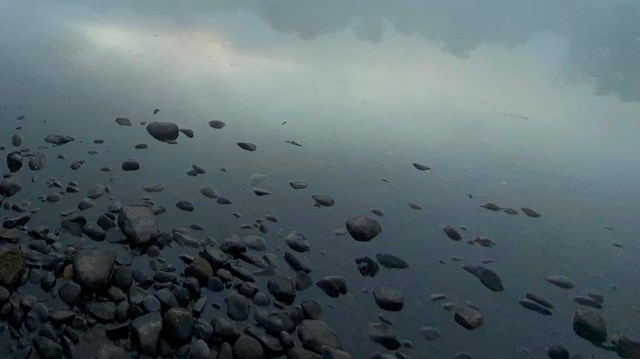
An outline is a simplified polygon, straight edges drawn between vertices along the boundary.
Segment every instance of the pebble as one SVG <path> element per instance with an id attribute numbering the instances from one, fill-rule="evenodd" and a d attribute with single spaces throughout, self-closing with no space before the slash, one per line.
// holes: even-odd
<path id="1" fill-rule="evenodd" d="M 532 300 L 526 299 L 521 299 L 517 302 L 524 308 L 538 313 L 544 315 L 552 315 L 552 312 L 547 308 Z"/>
<path id="2" fill-rule="evenodd" d="M 210 121 L 209 122 L 209 126 L 215 129 L 221 129 L 226 126 L 225 122 L 224 122 L 220 120 L 212 120 Z"/>
<path id="3" fill-rule="evenodd" d="M 552 276 L 547 276 L 545 279 L 546 281 L 559 287 L 565 289 L 570 289 L 574 287 L 574 285 L 572 279 L 566 276 L 560 275 L 550 275 Z"/>
<path id="4" fill-rule="evenodd" d="M 377 236 L 382 231 L 382 227 L 378 221 L 374 219 L 367 217 L 353 217 L 345 221 L 346 228 L 350 235 L 357 241 L 369 241 Z"/>
<path id="5" fill-rule="evenodd" d="M 604 318 L 600 314 L 590 310 L 584 309 L 577 309 L 573 317 L 573 329 L 574 333 L 596 345 L 599 345 L 606 341 L 608 336 Z"/>
<path id="6" fill-rule="evenodd" d="M 164 142 L 174 141 L 178 138 L 179 134 L 179 130 L 178 126 L 174 123 L 168 122 L 150 122 L 146 127 L 147 132 L 154 138 L 159 141 Z"/>
<path id="7" fill-rule="evenodd" d="M 442 228 L 444 232 L 450 240 L 458 241 L 462 239 L 462 236 L 459 231 L 455 228 L 449 225 L 447 225 Z"/>
<path id="8" fill-rule="evenodd" d="M 115 121 L 118 125 L 125 126 L 132 126 L 132 124 L 129 118 L 119 117 L 118 116 L 115 120 Z"/>
<path id="9" fill-rule="evenodd" d="M 522 207 L 521 210 L 526 216 L 533 218 L 539 218 L 541 215 L 539 213 L 532 209 L 527 207 Z"/>
<path id="10" fill-rule="evenodd" d="M 433 341 L 441 337 L 442 335 L 439 329 L 438 329 L 434 327 L 424 326 L 419 328 L 419 331 L 423 338 L 428 341 Z"/>
<path id="11" fill-rule="evenodd" d="M 320 193 L 316 193 L 312 195 L 313 200 L 314 199 L 316 206 L 321 207 L 319 206 L 326 207 L 330 207 L 334 205 L 335 204 L 335 200 L 330 196 L 325 194 Z"/>
<path id="12" fill-rule="evenodd" d="M 257 148 L 257 146 L 255 144 L 247 142 L 237 142 L 237 147 L 238 145 L 241 149 L 252 152 L 256 150 Z"/>
<path id="13" fill-rule="evenodd" d="M 485 202 L 487 203 L 484 203 L 480 206 L 482 207 L 489 210 L 494 211 L 499 211 L 503 208 L 494 203 L 490 202 Z"/>
<path id="14" fill-rule="evenodd" d="M 192 202 L 190 201 L 185 200 L 181 200 L 176 203 L 176 207 L 181 210 L 189 212 L 191 212 L 194 210 L 194 206 Z"/>
<path id="15" fill-rule="evenodd" d="M 154 193 L 161 192 L 163 191 L 165 187 L 164 186 L 162 183 L 154 183 L 150 184 L 142 185 L 143 192 L 144 191 L 150 193 Z"/>
<path id="16" fill-rule="evenodd" d="M 489 268 L 482 266 L 470 266 L 466 265 L 461 268 L 472 274 L 479 279 L 484 286 L 491 290 L 499 292 L 504 290 L 503 284 L 501 278 L 496 272 Z"/>
<path id="17" fill-rule="evenodd" d="M 308 184 L 304 182 L 299 182 L 291 181 L 293 182 L 289 182 L 290 187 L 296 190 L 304 189 L 308 187 Z"/>
<path id="18" fill-rule="evenodd" d="M 404 298 L 400 290 L 392 288 L 386 287 L 375 287 L 373 291 L 374 300 L 379 307 L 385 310 L 390 311 L 399 311 L 403 309 L 404 303 Z"/>
<path id="19" fill-rule="evenodd" d="M 380 253 L 376 254 L 377 261 L 384 267 L 390 269 L 402 269 L 409 268 L 408 263 L 403 259 L 393 254 L 389 253 Z"/>
<path id="20" fill-rule="evenodd" d="M 383 346 L 388 350 L 396 350 L 400 348 L 401 344 L 397 336 L 393 331 L 391 326 L 387 324 L 382 322 L 383 323 L 370 323 L 368 327 L 368 335 L 371 340 Z"/>
<path id="21" fill-rule="evenodd" d="M 413 163 L 413 167 L 421 171 L 427 171 L 431 169 L 431 167 L 418 163 Z"/>
<path id="22" fill-rule="evenodd" d="M 479 327 L 483 324 L 484 318 L 482 314 L 478 310 L 467 307 L 457 307 L 455 311 L 454 319 L 456 323 L 467 329 L 471 330 L 475 329 Z"/>
<path id="23" fill-rule="evenodd" d="M 122 163 L 122 170 L 125 171 L 136 171 L 140 169 L 140 163 L 135 160 L 131 159 L 128 159 Z"/>
<path id="24" fill-rule="evenodd" d="M 317 281 L 316 284 L 318 287 L 324 291 L 324 293 L 331 297 L 335 298 L 342 294 L 343 295 L 347 293 L 348 289 L 345 279 L 339 276 L 326 276 Z"/>

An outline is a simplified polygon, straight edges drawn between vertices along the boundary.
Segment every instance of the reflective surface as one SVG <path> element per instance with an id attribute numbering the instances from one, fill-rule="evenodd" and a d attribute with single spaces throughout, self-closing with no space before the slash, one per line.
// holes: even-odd
<path id="1" fill-rule="evenodd" d="M 640 91 L 640 3 L 628 1 L 288 1 L 155 2 L 121 1 L 0 1 L 0 119 L 3 130 L 0 144 L 8 144 L 16 126 L 34 149 L 52 131 L 84 140 L 61 147 L 69 158 L 88 160 L 80 171 L 70 172 L 67 161 L 50 160 L 47 176 L 79 181 L 86 187 L 113 178 L 114 197 L 126 204 L 144 196 L 139 185 L 162 180 L 167 189 L 153 198 L 170 210 L 160 220 L 163 231 L 198 223 L 215 238 L 242 232 L 238 226 L 270 212 L 281 220 L 266 236 L 273 251 L 279 246 L 278 229 L 303 231 L 314 244 L 308 256 L 314 267 L 313 278 L 338 274 L 348 279 L 350 294 L 337 300 L 326 297 L 316 286 L 298 295 L 323 301 L 325 321 L 339 334 L 346 349 L 357 359 L 385 349 L 367 338 L 367 325 L 381 313 L 368 291 L 380 284 L 400 288 L 405 296 L 405 308 L 399 313 L 384 313 L 400 338 L 412 341 L 414 347 L 398 350 L 413 358 L 448 358 L 463 350 L 478 358 L 543 357 L 548 346 L 559 342 L 581 357 L 616 358 L 616 353 L 596 347 L 572 333 L 571 318 L 577 306 L 572 297 L 590 292 L 603 294 L 608 333 L 640 338 L 637 225 Z M 373 207 L 384 209 L 382 236 L 365 244 L 331 233 L 349 217 L 368 214 Z M 398 254 L 411 264 L 405 271 L 382 270 L 375 278 L 360 277 L 353 258 L 385 251 Z M 454 323 L 453 314 L 428 298 L 432 293 L 443 293 L 455 304 L 475 303 L 485 316 L 485 325 L 471 332 Z M 152 140 L 138 121 L 171 121 L 195 131 L 195 137 L 170 146 Z M 459 266 L 489 258 L 496 261 L 489 266 L 501 275 L 506 291 L 492 293 Z M 554 315 L 545 317 L 524 309 L 516 302 L 531 290 L 554 302 Z M 449 240 L 441 230 L 444 225 L 465 226 L 464 239 L 482 235 L 499 243 L 493 249 Z M 486 201 L 514 208 L 531 207 L 543 214 L 537 219 L 491 212 L 479 206 Z M 38 220 L 58 227 L 58 212 L 75 206 L 82 197 L 43 207 Z M 212 205 L 198 194 L 202 185 L 212 185 L 234 201 L 232 208 Z M 252 173 L 267 173 L 270 196 L 255 197 L 247 180 Z M 117 168 L 126 157 L 140 160 L 143 170 L 132 173 L 99 173 L 101 165 Z M 568 292 L 544 281 L 555 273 L 570 276 L 577 286 Z M 329 193 L 337 202 L 332 208 L 314 208 L 311 193 Z M 418 330 L 421 326 L 437 326 L 444 336 L 427 343 Z M 193 200 L 197 209 L 188 215 L 173 206 L 178 199 Z M 190 178 L 185 173 L 194 162 L 208 169 L 206 176 Z M 234 143 L 247 140 L 258 145 L 256 153 L 243 152 Z M 118 127 L 112 119 L 121 116 L 133 119 L 134 128 Z M 292 191 L 287 181 L 308 181 L 308 191 Z M 217 132 L 206 124 L 215 117 L 228 125 Z M 425 163 L 433 169 L 422 173 L 410 165 L 414 162 Z M 151 149 L 145 152 L 132 148 L 138 142 L 149 142 Z M 34 197 L 46 190 L 43 182 L 29 193 Z M 180 248 L 162 254 L 176 262 Z M 422 210 L 409 209 L 408 200 L 423 206 Z M 94 138 L 105 138 L 104 146 L 90 144 Z M 211 295 L 211 301 L 222 303 L 225 295 Z M 85 154 L 90 148 L 101 152 L 94 156 Z M 302 148 L 283 141 L 296 141 Z"/>

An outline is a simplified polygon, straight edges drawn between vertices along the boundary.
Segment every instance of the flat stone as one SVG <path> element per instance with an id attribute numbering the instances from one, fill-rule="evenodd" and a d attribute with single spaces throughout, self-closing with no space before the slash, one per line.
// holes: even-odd
<path id="1" fill-rule="evenodd" d="M 131 326 L 136 337 L 138 345 L 143 353 L 150 355 L 155 355 L 159 338 L 163 328 L 163 319 L 159 312 L 152 312 L 136 318 L 132 323 Z"/>
<path id="2" fill-rule="evenodd" d="M 565 289 L 570 289 L 574 287 L 574 285 L 572 279 L 566 276 L 560 275 L 552 275 L 545 278 L 546 281 L 559 287 Z"/>
<path id="3" fill-rule="evenodd" d="M 62 145 L 71 142 L 75 140 L 73 137 L 60 135 L 51 134 L 47 136 L 46 136 L 44 140 L 45 142 L 56 145 Z"/>
<path id="4" fill-rule="evenodd" d="M 22 186 L 16 179 L 10 178 L 5 178 L 7 179 L 3 179 L 0 183 L 0 195 L 1 195 L 8 198 L 16 194 L 22 190 Z"/>
<path id="5" fill-rule="evenodd" d="M 259 341 L 250 336 L 246 335 L 241 335 L 236 342 L 233 347 L 233 351 L 234 359 L 263 359 L 267 358 L 261 345 Z"/>
<path id="6" fill-rule="evenodd" d="M 125 126 L 132 126 L 132 124 L 129 118 L 119 117 L 115 119 L 115 121 L 118 125 Z"/>
<path id="7" fill-rule="evenodd" d="M 325 292 L 329 296 L 335 298 L 342 294 L 343 295 L 347 293 L 348 289 L 346 282 L 343 277 L 335 276 L 327 276 L 316 282 L 317 286 Z"/>
<path id="8" fill-rule="evenodd" d="M 221 129 L 226 126 L 225 122 L 224 122 L 220 120 L 212 120 L 208 122 L 209 126 L 215 129 Z"/>
<path id="9" fill-rule="evenodd" d="M 284 276 L 276 274 L 269 279 L 268 286 L 268 290 L 271 295 L 277 300 L 286 304 L 292 304 L 295 299 L 296 293 L 293 280 L 289 277 Z"/>
<path id="10" fill-rule="evenodd" d="M 237 144 L 241 149 L 252 152 L 256 150 L 257 148 L 257 146 L 255 144 L 247 142 L 237 142 Z"/>
<path id="11" fill-rule="evenodd" d="M 408 263 L 403 259 L 393 254 L 389 253 L 379 253 L 375 255 L 377 260 L 384 268 L 395 269 L 404 269 L 409 267 Z"/>

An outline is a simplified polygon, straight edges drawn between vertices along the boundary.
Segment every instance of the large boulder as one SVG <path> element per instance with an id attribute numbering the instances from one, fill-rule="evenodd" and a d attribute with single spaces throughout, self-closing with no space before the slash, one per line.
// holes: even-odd
<path id="1" fill-rule="evenodd" d="M 83 249 L 76 253 L 73 264 L 73 269 L 75 281 L 82 286 L 83 290 L 96 291 L 105 291 L 109 288 L 110 278 L 114 267 L 116 256 L 116 252 L 110 250 L 100 249 Z"/>
<path id="2" fill-rule="evenodd" d="M 159 236 L 159 227 L 152 209 L 146 206 L 128 206 L 122 208 L 119 213 L 118 224 L 121 230 L 130 240 L 133 245 L 144 245 L 148 243 Z"/>

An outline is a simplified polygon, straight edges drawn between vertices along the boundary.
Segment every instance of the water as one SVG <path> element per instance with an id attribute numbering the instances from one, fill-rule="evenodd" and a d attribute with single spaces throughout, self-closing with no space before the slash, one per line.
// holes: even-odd
<path id="1" fill-rule="evenodd" d="M 478 358 L 526 357 L 520 348 L 525 347 L 533 358 L 544 358 L 546 347 L 559 342 L 581 357 L 616 358 L 616 353 L 597 348 L 572 332 L 573 296 L 596 291 L 606 298 L 602 311 L 610 333 L 640 338 L 636 225 L 640 114 L 640 5 L 630 1 L 537 2 L 478 1 L 349 1 L 308 1 L 126 2 L 70 1 L 0 1 L 0 120 L 3 127 L 0 143 L 10 146 L 11 134 L 21 132 L 27 145 L 35 149 L 49 133 L 67 134 L 81 140 L 47 151 L 47 166 L 36 183 L 19 194 L 43 209 L 31 222 L 59 227 L 58 211 L 76 207 L 81 195 L 67 195 L 57 204 L 37 203 L 35 197 L 49 192 L 44 179 L 79 180 L 82 190 L 113 177 L 113 196 L 124 203 L 140 202 L 142 183 L 163 182 L 166 190 L 152 197 L 169 211 L 158 219 L 164 231 L 197 223 L 219 241 L 230 233 L 254 234 L 238 227 L 268 213 L 278 216 L 279 224 L 269 224 L 269 250 L 281 258 L 280 272 L 292 275 L 277 247 L 284 248 L 278 229 L 302 231 L 310 238 L 314 280 L 327 275 L 343 275 L 351 288 L 347 296 L 330 300 L 316 286 L 298 294 L 298 299 L 313 298 L 323 303 L 325 320 L 340 336 L 346 349 L 357 359 L 385 349 L 367 338 L 367 325 L 381 313 L 394 323 L 394 332 L 414 345 L 400 350 L 411 358 L 448 358 L 463 350 Z M 349 217 L 369 214 L 370 208 L 382 208 L 384 233 L 364 244 L 332 233 Z M 486 324 L 471 332 L 454 323 L 453 313 L 428 300 L 431 293 L 444 293 L 458 305 L 470 300 L 481 308 Z M 410 270 L 382 270 L 375 278 L 360 277 L 353 261 L 356 256 L 372 256 L 383 250 L 396 254 L 410 262 Z M 181 138 L 176 146 L 153 141 L 139 121 L 171 121 L 195 131 L 194 139 Z M 384 284 L 403 290 L 406 307 L 399 313 L 384 313 L 362 289 Z M 505 292 L 492 293 L 459 266 L 487 258 L 496 260 L 490 266 L 502 276 Z M 499 243 L 493 249 L 448 240 L 441 229 L 445 225 L 466 226 L 465 240 L 483 234 Z M 531 290 L 554 302 L 554 315 L 548 318 L 524 309 L 516 302 Z M 488 201 L 515 208 L 532 207 L 543 215 L 538 219 L 490 212 L 479 206 Z M 211 185 L 234 202 L 229 206 L 218 206 L 198 193 L 203 185 Z M 252 173 L 266 173 L 269 196 L 255 197 L 248 182 Z M 567 292 L 543 280 L 553 274 L 570 275 L 577 287 Z M 332 208 L 314 208 L 312 193 L 327 193 L 337 200 Z M 163 250 L 162 256 L 183 270 L 178 254 L 198 251 L 181 247 Z M 430 343 L 420 337 L 420 326 L 436 326 L 443 337 Z M 119 164 L 128 157 L 141 161 L 142 170 L 123 174 Z M 194 201 L 194 213 L 179 212 L 173 205 L 182 198 Z M 185 175 L 193 162 L 204 167 L 208 173 L 195 178 Z M 104 197 L 85 216 L 94 219 L 110 202 Z M 63 236 L 64 244 L 110 246 L 100 243 Z M 51 297 L 27 285 L 21 289 L 57 306 Z M 240 140 L 258 144 L 257 152 L 242 151 L 234 144 Z M 218 131 L 206 125 L 210 119 L 224 120 L 228 126 Z M 116 126 L 114 117 L 131 117 L 134 127 Z M 307 181 L 309 189 L 292 191 L 288 181 Z M 76 158 L 88 161 L 75 173 L 67 167 Z M 413 161 L 433 167 L 427 173 L 413 169 Z M 206 292 L 210 300 L 223 304 L 224 295 Z M 18 175 L 24 185 L 33 174 L 24 169 Z M 145 255 L 135 264 L 150 273 Z M 134 150 L 134 144 L 148 142 L 150 150 Z M 78 344 L 79 353 L 90 348 L 91 340 Z M 408 200 L 423 206 L 422 210 L 409 209 Z M 208 307 L 207 318 L 223 314 Z M 114 168 L 109 174 L 97 171 L 103 165 Z M 91 144 L 97 137 L 106 140 L 104 145 Z M 66 153 L 68 160 L 55 159 L 57 153 Z M 294 139 L 302 148 L 284 142 Z"/>

